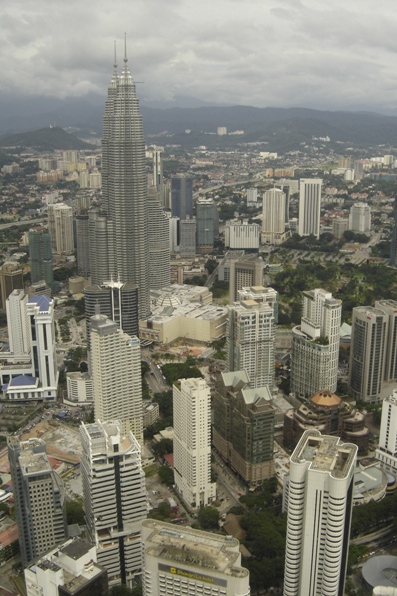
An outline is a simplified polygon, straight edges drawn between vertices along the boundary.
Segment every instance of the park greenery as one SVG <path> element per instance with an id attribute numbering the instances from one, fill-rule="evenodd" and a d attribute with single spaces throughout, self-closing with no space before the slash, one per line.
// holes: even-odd
<path id="1" fill-rule="evenodd" d="M 198 514 L 198 521 L 200 528 L 204 530 L 219 529 L 219 510 L 212 506 L 207 506 L 202 508 L 201 508 Z"/>
<path id="2" fill-rule="evenodd" d="M 184 363 L 174 363 L 166 364 L 162 366 L 162 372 L 166 380 L 169 385 L 173 385 L 178 379 L 185 378 L 194 378 L 203 377 L 200 371 L 195 365 L 195 360 L 193 357 L 189 356 Z"/>

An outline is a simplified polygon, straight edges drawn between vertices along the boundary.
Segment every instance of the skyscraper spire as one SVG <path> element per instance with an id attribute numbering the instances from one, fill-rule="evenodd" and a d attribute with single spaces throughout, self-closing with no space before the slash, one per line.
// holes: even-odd
<path id="1" fill-rule="evenodd" d="M 127 47 L 126 36 L 126 32 L 124 35 L 124 61 L 125 65 L 126 65 L 128 61 L 127 54 Z"/>
<path id="2" fill-rule="evenodd" d="M 116 73 L 117 70 L 117 65 L 116 48 L 116 40 L 114 40 L 114 67 Z"/>

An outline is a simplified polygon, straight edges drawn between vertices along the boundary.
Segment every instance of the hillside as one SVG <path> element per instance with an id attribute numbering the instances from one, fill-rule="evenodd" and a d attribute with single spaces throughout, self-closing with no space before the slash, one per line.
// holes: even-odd
<path id="1" fill-rule="evenodd" d="M 68 150 L 91 149 L 92 146 L 82 141 L 75 136 L 65 132 L 62 128 L 56 127 L 47 127 L 42 129 L 30 132 L 8 135 L 0 139 L 0 147 L 17 147 L 34 149 L 39 151 Z"/>

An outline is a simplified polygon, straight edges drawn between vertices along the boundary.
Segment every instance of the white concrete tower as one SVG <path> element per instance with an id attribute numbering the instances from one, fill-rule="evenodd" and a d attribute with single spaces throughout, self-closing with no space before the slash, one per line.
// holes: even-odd
<path id="1" fill-rule="evenodd" d="M 43 397 L 48 398 L 55 398 L 57 393 L 58 375 L 56 356 L 55 327 L 54 314 L 54 300 L 45 295 L 37 295 L 31 297 L 27 303 L 27 316 L 29 323 L 29 337 L 31 348 L 34 376 L 39 378 L 43 389 Z"/>
<path id="2" fill-rule="evenodd" d="M 273 308 L 266 303 L 259 303 L 254 300 L 244 300 L 229 307 L 229 315 L 227 323 L 226 342 L 228 356 L 227 367 L 229 372 L 234 371 L 245 370 L 248 376 L 251 388 L 255 388 L 267 386 L 272 390 L 274 384 L 275 364 L 274 342 L 275 338 L 275 317 Z"/>
<path id="3" fill-rule="evenodd" d="M 30 349 L 27 315 L 26 308 L 28 297 L 22 289 L 15 289 L 9 296 L 6 301 L 7 322 L 9 343 L 9 351 L 16 356 L 28 356 Z"/>
<path id="4" fill-rule="evenodd" d="M 375 453 L 375 457 L 381 462 L 386 471 L 395 475 L 397 472 L 397 389 L 394 389 L 392 395 L 384 399 L 382 403 L 382 413 L 379 442 L 379 445 Z"/>
<path id="5" fill-rule="evenodd" d="M 359 202 L 353 205 L 350 210 L 349 219 L 349 229 L 355 232 L 369 234 L 371 229 L 371 208 L 367 203 Z"/>
<path id="6" fill-rule="evenodd" d="M 73 212 L 72 207 L 62 203 L 48 205 L 48 223 L 49 233 L 51 237 L 52 247 L 55 253 L 63 255 L 69 255 L 73 253 L 74 249 L 73 222 Z"/>
<path id="7" fill-rule="evenodd" d="M 174 434 L 174 463 L 175 481 L 178 491 L 186 502 L 194 507 L 207 506 L 216 496 L 216 483 L 211 482 L 211 394 L 208 386 L 203 379 L 194 378 L 190 379 L 181 379 L 177 386 L 173 386 Z"/>
<path id="8" fill-rule="evenodd" d="M 317 430 L 307 430 L 302 436 L 291 456 L 289 475 L 285 478 L 284 506 L 288 513 L 284 589 L 283 596 L 339 596 L 344 593 L 344 585 L 346 573 L 351 517 L 354 470 L 356 462 L 357 446 L 349 443 L 342 443 L 338 437 L 323 435 Z"/>
<path id="9" fill-rule="evenodd" d="M 300 236 L 307 236 L 312 234 L 318 238 L 320 234 L 320 221 L 321 199 L 322 179 L 300 179 L 300 185 L 299 208 L 299 215 L 298 232 Z"/>
<path id="10" fill-rule="evenodd" d="M 142 572 L 142 562 L 141 525 L 147 514 L 147 497 L 144 474 L 142 470 L 139 444 L 131 432 L 123 434 L 120 421 L 98 422 L 92 424 L 82 424 L 80 429 L 83 451 L 81 459 L 81 468 L 84 496 L 84 507 L 87 523 L 87 529 L 90 540 L 96 546 L 98 563 L 108 570 L 110 586 L 122 583 L 131 587 L 132 580 Z"/>
<path id="11" fill-rule="evenodd" d="M 136 336 L 131 337 L 119 329 L 117 324 L 109 319 L 104 315 L 96 315 L 91 318 L 91 371 L 93 383 L 95 419 L 106 420 L 119 419 L 123 428 L 121 432 L 125 434 L 132 432 L 139 443 L 143 445 L 142 408 L 141 353 L 139 340 Z"/>
<path id="12" fill-rule="evenodd" d="M 262 214 L 263 212 L 261 240 L 262 244 L 279 244 L 285 240 L 285 227 L 286 194 L 281 190 L 276 188 L 272 188 L 263 194 Z"/>

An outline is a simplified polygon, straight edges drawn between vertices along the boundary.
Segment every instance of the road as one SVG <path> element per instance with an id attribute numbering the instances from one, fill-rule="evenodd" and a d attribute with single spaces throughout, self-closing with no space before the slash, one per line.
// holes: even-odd
<path id="1" fill-rule="evenodd" d="M 146 373 L 145 378 L 147 381 L 150 389 L 155 393 L 169 391 L 170 389 L 163 376 L 160 369 L 152 362 L 151 358 L 143 354 L 140 358 L 148 364 L 150 368 L 150 372 Z"/>
<path id="2" fill-rule="evenodd" d="M 40 223 L 46 220 L 48 218 L 41 217 L 43 218 L 28 219 L 30 220 L 20 221 L 16 221 L 9 223 L 0 225 L 0 230 L 9 228 L 15 226 L 21 226 L 33 224 Z"/>

